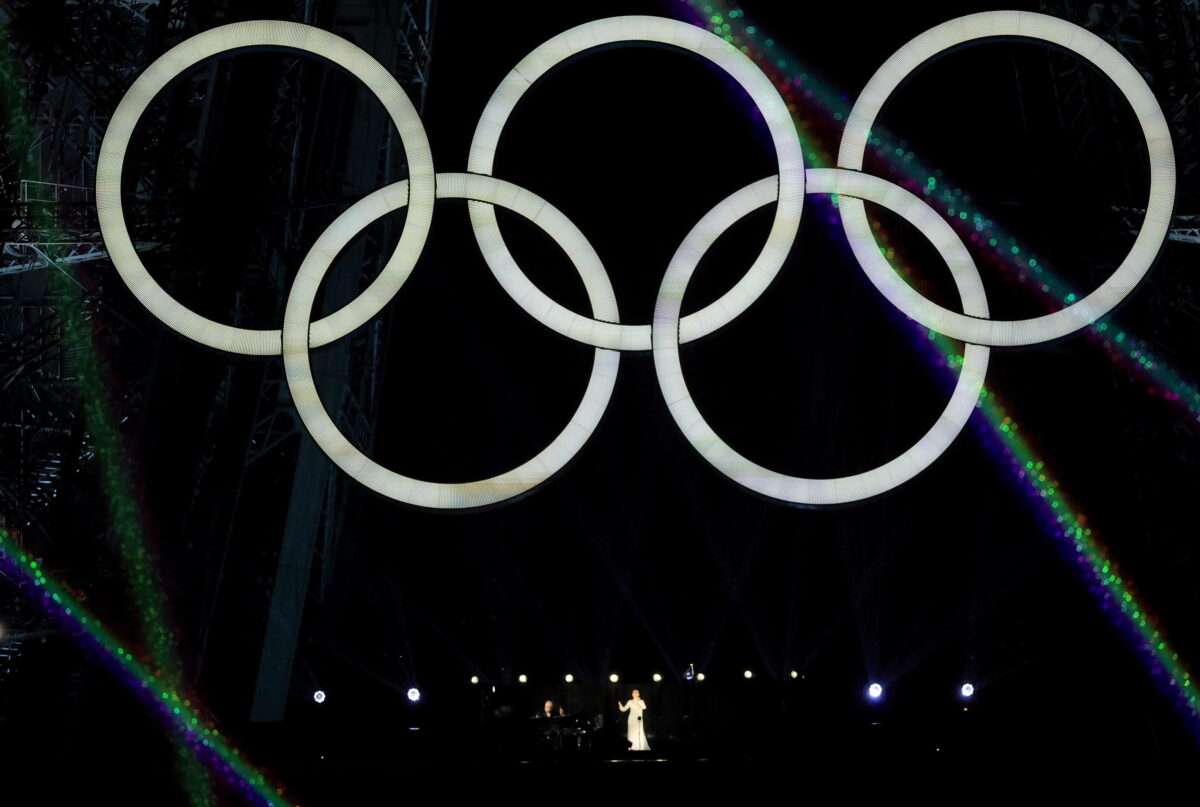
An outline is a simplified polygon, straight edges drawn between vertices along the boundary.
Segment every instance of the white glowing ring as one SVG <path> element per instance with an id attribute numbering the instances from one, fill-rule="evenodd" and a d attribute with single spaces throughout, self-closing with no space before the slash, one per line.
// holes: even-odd
<path id="1" fill-rule="evenodd" d="M 771 498 L 802 505 L 829 505 L 853 502 L 884 493 L 919 474 L 946 450 L 963 429 L 978 399 L 987 369 L 989 349 L 968 343 L 964 352 L 964 363 L 949 403 L 931 429 L 899 457 L 868 471 L 840 478 L 813 479 L 790 476 L 769 470 L 746 459 L 720 439 L 703 418 L 687 389 L 680 361 L 678 332 L 683 295 L 697 264 L 719 235 L 740 219 L 768 201 L 776 180 L 773 176 L 747 187 L 715 206 L 687 236 L 668 267 L 657 298 L 653 324 L 653 356 L 659 384 L 672 415 L 687 440 L 711 464 L 735 482 Z M 969 253 L 952 228 L 925 202 L 899 186 L 877 177 L 841 169 L 808 169 L 808 193 L 837 193 L 843 206 L 848 195 L 863 198 L 893 210 L 920 230 L 937 249 L 950 268 L 966 313 L 986 318 L 988 310 L 981 279 Z M 857 257 L 866 264 L 889 265 L 877 249 Z"/>
<path id="2" fill-rule="evenodd" d="M 870 280 L 893 305 L 917 322 L 939 333 L 974 344 L 1001 346 L 1031 345 L 1061 337 L 1088 325 L 1110 311 L 1134 289 L 1155 261 L 1168 230 L 1175 196 L 1175 162 L 1168 126 L 1159 104 L 1140 74 L 1121 54 L 1097 36 L 1080 27 L 1053 17 L 1025 11 L 994 11 L 965 16 L 934 27 L 906 44 L 881 66 L 858 97 L 847 121 L 839 151 L 838 166 L 861 170 L 870 131 L 884 103 L 901 82 L 928 59 L 956 45 L 990 37 L 1013 36 L 1053 43 L 1086 59 L 1113 81 L 1129 102 L 1146 138 L 1150 167 L 1150 191 L 1144 222 L 1127 257 L 1112 275 L 1092 293 L 1058 311 L 1025 320 L 991 320 L 965 316 L 936 305 L 908 286 L 886 263 L 867 270 Z M 852 200 L 840 207 L 843 225 L 858 255 L 878 249 L 861 202 Z"/>
<path id="3" fill-rule="evenodd" d="M 468 508 L 491 504 L 522 494 L 549 478 L 567 464 L 593 433 L 607 407 L 617 375 L 620 353 L 596 348 L 591 375 L 581 403 L 562 432 L 536 456 L 509 472 L 487 479 L 464 483 L 436 483 L 409 478 L 378 465 L 351 444 L 335 425 L 318 396 L 309 362 L 307 332 L 317 291 L 335 256 L 352 238 L 380 216 L 403 207 L 408 196 L 404 181 L 369 194 L 336 219 L 317 241 L 299 269 L 286 304 L 282 335 L 282 351 L 287 381 L 295 406 L 312 438 L 344 472 L 372 490 L 398 501 L 429 508 Z M 598 316 L 616 321 L 615 295 L 597 256 L 572 223 L 538 196 L 502 180 L 473 174 L 445 173 L 437 175 L 437 198 L 467 198 L 500 205 L 528 218 L 545 229 L 567 253 L 583 278 L 593 312 Z"/>
<path id="4" fill-rule="evenodd" d="M 173 78 L 204 59 L 231 50 L 250 47 L 283 47 L 313 54 L 338 65 L 363 82 L 380 101 L 399 131 L 409 169 L 411 196 L 401 239 L 383 271 L 361 295 L 338 311 L 312 325 L 311 344 L 323 345 L 347 334 L 373 317 L 401 286 L 422 251 L 430 227 L 435 195 L 433 162 L 426 132 L 414 106 L 394 77 L 371 56 L 343 38 L 311 26 L 282 21 L 247 21 L 222 26 L 189 38 L 155 60 L 125 93 L 105 132 L 97 164 L 96 195 L 100 227 L 108 253 L 126 285 L 150 312 L 174 330 L 197 342 L 220 350 L 247 355 L 279 355 L 281 335 L 279 330 L 252 330 L 221 324 L 193 312 L 167 293 L 149 274 L 135 250 L 125 222 L 121 196 L 121 179 L 124 159 L 135 127 L 151 101 Z"/>
<path id="5" fill-rule="evenodd" d="M 625 16 L 584 23 L 549 40 L 522 59 L 497 88 L 484 109 L 472 140 L 467 170 L 479 174 L 491 175 L 499 139 L 507 120 L 524 93 L 547 71 L 569 58 L 598 46 L 632 42 L 648 42 L 670 45 L 705 58 L 724 70 L 746 91 L 759 110 L 770 133 L 778 159 L 778 206 L 767 242 L 747 273 L 718 300 L 683 319 L 680 336 L 683 343 L 713 332 L 740 314 L 761 295 L 780 269 L 792 246 L 799 226 L 805 191 L 803 156 L 795 124 L 784 101 L 769 78 L 750 58 L 716 35 L 690 24 L 658 17 Z M 624 350 L 648 350 L 651 346 L 650 326 L 599 321 L 575 314 L 548 297 L 525 276 L 507 250 L 492 206 L 472 203 L 470 207 L 472 225 L 491 269 L 506 290 L 528 314 L 559 333 L 597 347 Z"/>

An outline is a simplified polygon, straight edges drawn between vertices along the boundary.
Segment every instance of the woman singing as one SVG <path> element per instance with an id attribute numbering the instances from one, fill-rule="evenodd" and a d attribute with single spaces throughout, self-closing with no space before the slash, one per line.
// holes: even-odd
<path id="1" fill-rule="evenodd" d="M 618 699 L 618 708 L 623 712 L 629 712 L 627 738 L 631 745 L 631 751 L 650 751 L 644 728 L 643 714 L 646 709 L 646 702 L 641 698 L 639 690 L 633 689 L 631 699 L 623 705 Z"/>

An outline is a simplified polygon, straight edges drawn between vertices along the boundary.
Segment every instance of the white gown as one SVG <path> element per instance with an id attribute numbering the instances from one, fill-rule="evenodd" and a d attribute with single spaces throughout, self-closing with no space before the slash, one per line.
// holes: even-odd
<path id="1" fill-rule="evenodd" d="M 650 751 L 646 736 L 644 726 L 643 713 L 646 709 L 645 700 L 632 698 L 623 705 L 619 707 L 622 712 L 629 712 L 627 738 L 631 745 L 631 751 Z"/>

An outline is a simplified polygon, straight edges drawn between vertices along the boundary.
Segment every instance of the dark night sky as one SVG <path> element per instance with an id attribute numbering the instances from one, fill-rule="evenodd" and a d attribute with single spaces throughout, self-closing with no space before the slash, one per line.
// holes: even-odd
<path id="1" fill-rule="evenodd" d="M 1035 669 L 1076 666 L 1075 654 L 1121 654 L 1120 642 L 1088 614 L 1090 603 L 976 437 L 965 434 L 936 466 L 898 492 L 860 506 L 822 512 L 785 508 L 734 488 L 690 452 L 661 405 L 648 356 L 628 355 L 610 412 L 579 460 L 543 491 L 505 508 L 457 516 L 408 512 L 374 501 L 380 524 L 350 550 L 408 608 L 408 625 L 432 624 L 430 657 L 413 651 L 418 674 L 440 654 L 460 652 L 493 677 L 511 662 L 553 672 L 583 664 L 590 672 L 696 662 L 782 670 L 811 663 L 853 675 L 962 664 L 965 652 L 985 677 L 1034 661 Z M 773 170 L 762 131 L 719 75 L 700 62 L 655 48 L 603 52 L 565 67 L 530 94 L 502 139 L 496 174 L 535 190 L 569 213 L 606 259 L 627 318 L 647 322 L 661 269 L 689 226 L 724 194 Z M 852 472 L 884 461 L 920 435 L 947 394 L 910 335 L 857 272 L 838 234 L 812 215 L 784 277 L 749 314 L 684 354 L 699 406 L 733 445 L 770 467 L 810 476 Z M 439 205 L 429 267 L 398 299 L 390 360 L 386 458 L 402 470 L 439 479 L 498 472 L 543 444 L 570 413 L 589 364 L 583 349 L 539 332 L 490 281 L 456 203 Z M 923 72 L 885 114 L 884 124 L 910 137 L 928 161 L 976 192 L 977 203 L 1083 283 L 1087 259 L 1104 259 L 1123 244 L 1086 215 L 1107 200 L 1101 149 L 1073 157 L 1075 133 L 1055 131 L 1048 92 L 1035 81 L 1016 99 L 1012 57 L 996 44 L 946 59 Z M 1187 623 L 1187 583 L 1169 570 L 1187 549 L 1173 533 L 1179 516 L 1159 516 L 1187 486 L 1157 480 L 1174 457 L 1169 429 L 1160 443 L 1127 445 L 1131 422 L 1178 417 L 1144 397 L 1083 338 L 1051 346 L 995 352 L 989 379 L 1094 524 L 1118 551 L 1128 545 L 1133 578 L 1162 576 L 1160 602 Z M 436 158 L 447 170 L 462 167 L 475 118 L 506 68 L 546 36 L 598 15 L 589 7 L 523 16 L 506 9 L 439 18 L 436 77 L 427 116 Z M 768 9 L 762 25 L 851 96 L 890 49 L 946 16 L 939 11 L 880 10 L 866 33 L 852 33 L 859 10 L 831 8 L 800 22 Z M 712 299 L 734 279 L 765 233 L 766 215 L 748 221 L 701 270 L 691 308 Z M 990 303 L 1002 315 L 1029 316 L 1038 305 L 998 280 L 993 268 Z M 568 265 L 529 260 L 530 273 L 547 284 L 571 275 Z M 578 286 L 559 280 L 560 300 L 582 305 Z M 1123 314 L 1133 322 L 1148 315 L 1145 292 Z M 1013 49 L 1037 68 L 1036 47 Z M 528 254 L 540 257 L 548 248 L 535 239 Z M 1174 558 L 1153 557 L 1152 540 Z"/>
<path id="2" fill-rule="evenodd" d="M 289 714 L 307 720 L 305 698 L 317 687 L 338 693 L 350 725 L 357 709 L 398 709 L 404 689 L 421 685 L 443 709 L 469 698 L 468 675 L 506 684 L 522 672 L 543 683 L 569 673 L 599 683 L 612 669 L 637 682 L 658 671 L 672 679 L 690 662 L 727 681 L 749 667 L 770 678 L 797 669 L 851 713 L 866 681 L 879 679 L 912 703 L 942 698 L 968 675 L 994 703 L 997 729 L 1014 733 L 1036 721 L 1047 744 L 1126 730 L 1137 744 L 1186 745 L 1185 731 L 975 429 L 969 427 L 934 466 L 901 488 L 866 503 L 826 510 L 793 508 L 750 494 L 711 469 L 684 441 L 663 405 L 649 355 L 624 354 L 615 394 L 597 433 L 567 469 L 528 497 L 481 511 L 453 514 L 417 511 L 362 492 L 352 495 L 352 529 L 341 535 L 328 594 L 307 604 Z M 625 321 L 649 322 L 662 270 L 688 229 L 720 198 L 775 171 L 765 128 L 726 79 L 704 62 L 658 48 L 621 48 L 590 55 L 557 70 L 527 95 L 502 137 L 495 175 L 531 189 L 563 210 L 591 240 L 610 272 Z M 930 425 L 950 391 L 911 327 L 882 300 L 855 264 L 826 203 L 809 198 L 800 237 L 782 274 L 760 301 L 729 327 L 684 350 L 683 366 L 700 409 L 731 445 L 767 467 L 799 475 L 828 476 L 865 470 L 898 454 Z M 377 459 L 405 474 L 458 482 L 504 471 L 539 450 L 567 420 L 586 381 L 591 351 L 548 332 L 507 299 L 479 256 L 463 202 L 440 202 L 424 257 L 391 308 Z M 1044 47 L 994 42 L 939 58 L 902 87 L 880 121 L 1077 287 L 1092 288 L 1133 240 L 1115 226 L 1110 206 L 1143 204 L 1147 172 L 1115 164 L 1145 158 L 1131 115 L 1059 126 Z M 996 392 L 1188 660 L 1197 658 L 1195 560 L 1188 528 L 1197 481 L 1196 425 L 1182 410 L 1144 393 L 1145 382 L 1112 363 L 1097 343 L 1078 334 L 1049 345 L 993 351 L 987 386 Z M 425 117 L 438 171 L 463 171 L 475 121 L 495 86 L 524 53 L 574 24 L 621 13 L 667 14 L 679 4 L 646 2 L 523 4 L 441 2 L 435 27 L 433 71 Z M 161 344 L 167 366 L 139 443 L 147 498 L 175 589 L 184 656 L 194 658 L 212 569 L 196 568 L 214 553 L 185 539 L 175 512 L 186 493 L 198 444 L 205 400 L 188 392 L 219 377 L 230 360 L 185 342 L 140 313 L 139 327 Z M 748 3 L 744 15 L 850 101 L 895 48 L 940 21 L 996 4 Z M 236 725 L 246 715 L 286 500 L 287 458 L 248 502 L 199 685 L 215 712 Z M 1183 377 L 1196 379 L 1195 328 L 1173 305 L 1196 246 L 1169 242 L 1153 274 L 1117 314 L 1131 332 L 1155 337 Z M 756 253 L 771 221 L 769 208 L 738 224 L 702 264 L 684 306 L 693 311 L 728 289 Z M 566 258 L 528 224 L 505 214 L 505 236 L 531 277 L 563 304 L 582 311 L 587 302 Z M 199 217 L 190 232 L 255 214 L 258 196 L 241 169 L 254 160 L 252 144 L 236 144 L 244 162 L 220 170 L 203 192 L 230 205 Z M 1042 305 L 981 260 L 993 316 L 1031 317 Z M 889 233 L 942 300 L 948 274 L 911 229 L 883 215 Z"/>

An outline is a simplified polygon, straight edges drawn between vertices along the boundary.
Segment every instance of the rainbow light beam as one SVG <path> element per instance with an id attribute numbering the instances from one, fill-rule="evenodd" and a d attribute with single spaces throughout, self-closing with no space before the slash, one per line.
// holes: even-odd
<path id="1" fill-rule="evenodd" d="M 83 312 L 82 287 L 52 252 L 44 254 L 48 266 L 58 271 L 47 271 L 47 291 L 58 300 L 54 308 L 61 322 L 63 343 L 69 346 L 70 363 L 80 395 L 83 416 L 99 465 L 100 479 L 127 584 L 138 616 L 138 629 L 148 647 L 154 665 L 165 680 L 178 689 L 183 683 L 182 667 L 167 617 L 169 608 L 162 588 L 158 583 L 157 564 L 148 539 L 122 439 L 109 403 L 109 395 L 91 324 Z M 22 67 L 8 38 L 7 30 L 0 27 L 0 88 L 9 116 L 9 144 L 15 164 L 24 166 L 34 180 L 41 180 L 40 160 L 32 159 L 34 143 L 40 139 L 27 106 L 27 95 L 22 93 Z M 214 803 L 206 776 L 186 747 L 176 747 L 176 767 L 191 807 L 213 807 Z M 32 209 L 33 222 L 41 229 L 50 233 L 56 229 L 52 211 L 35 205 Z M 49 241 L 63 241 L 67 239 L 50 235 Z"/>
<path id="2" fill-rule="evenodd" d="M 1199 743 L 1200 739 L 1200 704 L 1192 677 L 1146 604 L 1135 595 L 1133 582 L 1119 573 L 1117 564 L 1083 513 L 1070 503 L 1047 464 L 1018 433 L 1018 425 L 994 392 L 985 386 L 976 411 L 983 416 L 972 421 L 985 446 L 993 450 L 1013 482 L 1023 489 L 1048 533 L 1137 655 Z M 850 109 L 845 99 L 805 73 L 796 76 L 786 70 L 800 68 L 798 62 L 746 20 L 743 11 L 718 3 L 689 0 L 666 0 L 696 24 L 720 35 L 754 59 L 784 94 L 796 119 L 811 167 L 826 167 L 832 161 L 813 135 L 814 124 L 798 112 L 801 95 L 827 118 L 840 123 Z M 906 166 L 912 176 L 927 176 L 925 197 L 931 204 L 940 201 L 949 219 L 961 229 L 968 219 L 972 224 L 971 241 L 993 247 L 997 265 L 1030 269 L 1043 278 L 1042 289 L 1050 300 L 1072 302 L 1075 297 L 1034 256 L 1023 258 L 1015 238 L 1001 235 L 992 221 L 960 208 L 971 199 L 959 189 L 943 192 L 939 200 L 932 191 L 941 172 L 929 172 L 917 164 L 913 152 L 886 140 L 877 130 L 872 133 L 878 156 L 893 155 L 892 164 Z M 1145 353 L 1144 343 L 1114 325 L 1110 316 L 1097 322 L 1090 330 L 1111 354 L 1156 383 L 1162 398 L 1184 405 L 1191 414 L 1200 413 L 1200 392 L 1171 368 Z M 931 352 L 936 367 L 946 370 L 941 379 L 954 382 L 963 357 L 956 342 L 927 329 L 892 310 L 893 314 L 914 328 L 918 342 Z M 917 285 L 912 268 L 899 263 L 895 249 L 882 244 L 881 251 L 912 284 Z M 824 218 L 841 234 L 839 219 L 833 214 Z M 876 235 L 884 242 L 883 229 L 876 224 Z"/>
<path id="3" fill-rule="evenodd" d="M 61 585 L 47 576 L 42 565 L 15 545 L 8 531 L 0 526 L 0 565 L 13 573 L 36 605 L 55 618 L 67 633 L 73 637 L 86 649 L 93 651 L 113 669 L 121 680 L 141 697 L 146 704 L 155 707 L 165 724 L 199 760 L 205 763 L 217 778 L 234 788 L 251 802 L 273 807 L 291 807 L 291 803 L 284 798 L 282 788 L 272 787 L 263 774 L 241 758 L 240 753 L 223 739 L 214 725 L 205 723 L 190 701 L 163 684 L 162 678 L 137 660 L 126 644 L 120 642 L 100 620 L 92 615 Z"/>
<path id="4" fill-rule="evenodd" d="M 831 88 L 763 31 L 747 21 L 743 10 L 707 0 L 662 0 L 693 23 L 719 35 L 752 58 L 771 79 L 787 101 L 806 145 L 805 154 L 813 167 L 832 167 L 833 162 L 820 144 L 819 132 L 835 142 L 840 138 L 842 123 L 851 109 L 846 94 Z M 1074 302 L 1081 294 L 1053 272 L 1052 266 L 973 206 L 970 193 L 945 181 L 943 171 L 923 166 L 905 140 L 892 137 L 878 125 L 872 131 L 873 156 L 886 160 L 898 184 L 923 197 L 927 202 L 944 213 L 954 227 L 984 249 L 991 263 L 1002 268 L 1023 288 L 1050 307 Z M 1111 315 L 1097 320 L 1087 331 L 1089 337 L 1132 376 L 1143 379 L 1145 393 L 1171 403 L 1193 423 L 1200 423 L 1200 386 L 1153 353 L 1147 342 L 1119 324 Z"/>

